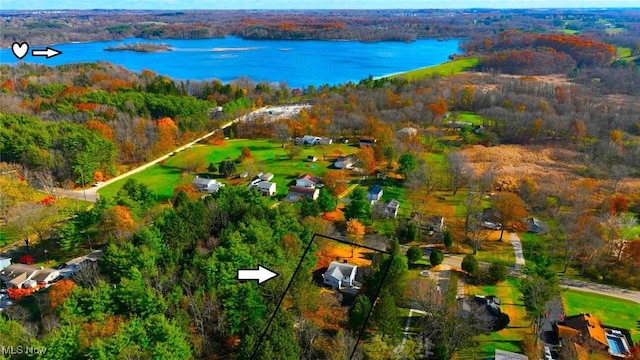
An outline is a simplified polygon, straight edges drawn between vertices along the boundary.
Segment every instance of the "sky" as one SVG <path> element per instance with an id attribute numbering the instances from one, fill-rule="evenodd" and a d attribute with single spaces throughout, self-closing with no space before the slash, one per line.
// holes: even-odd
<path id="1" fill-rule="evenodd" d="M 497 0 L 457 0 L 453 1 L 433 0 L 305 0 L 195 0 L 188 1 L 180 0 L 101 0 L 97 1 L 85 0 L 2 0 L 0 4 L 0 10 L 45 10 L 68 9 L 200 9 L 316 9 L 380 9 L 397 8 L 411 9 L 442 8 L 583 8 L 640 7 L 638 0 Z"/>

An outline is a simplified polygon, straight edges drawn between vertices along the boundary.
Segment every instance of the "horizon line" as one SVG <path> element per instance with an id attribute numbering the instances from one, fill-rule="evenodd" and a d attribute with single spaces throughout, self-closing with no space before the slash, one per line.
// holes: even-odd
<path id="1" fill-rule="evenodd" d="M 338 10 L 352 11 L 356 10 L 360 11 L 377 10 L 595 10 L 618 9 L 635 9 L 640 10 L 640 6 L 617 6 L 599 6 L 585 7 L 581 6 L 575 7 L 568 6 L 556 7 L 463 7 L 457 7 L 441 8 L 435 7 L 415 8 L 411 7 L 403 8 L 312 8 L 239 8 L 235 9 L 227 8 L 165 8 L 161 9 L 143 8 L 44 8 L 22 9 L 0 9 L 0 13 L 11 11 L 93 11 L 98 10 L 121 11 L 128 11 L 132 10 L 143 11 L 212 11 L 220 10 L 227 11 L 255 11 L 259 10 L 272 11 L 289 11 L 294 10 L 301 11 Z"/>

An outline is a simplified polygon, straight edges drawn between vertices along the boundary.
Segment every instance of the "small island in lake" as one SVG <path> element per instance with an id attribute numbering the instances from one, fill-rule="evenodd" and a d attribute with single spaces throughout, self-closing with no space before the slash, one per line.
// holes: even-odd
<path id="1" fill-rule="evenodd" d="M 172 48 L 168 45 L 163 43 L 159 44 L 149 43 L 130 43 L 128 44 L 120 44 L 116 46 L 110 46 L 103 49 L 106 51 L 123 51 L 146 52 L 153 52 L 172 51 Z"/>

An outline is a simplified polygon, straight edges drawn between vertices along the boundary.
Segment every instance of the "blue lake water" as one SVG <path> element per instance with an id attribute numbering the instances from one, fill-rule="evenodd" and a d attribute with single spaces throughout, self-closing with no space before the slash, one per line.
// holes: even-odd
<path id="1" fill-rule="evenodd" d="M 337 84 L 349 81 L 358 81 L 371 75 L 376 77 L 433 65 L 447 61 L 450 54 L 459 53 L 459 40 L 443 40 L 421 39 L 410 43 L 398 42 L 387 42 L 365 43 L 354 41 L 336 41 L 246 40 L 236 37 L 227 37 L 222 39 L 175 40 L 171 39 L 151 40 L 131 38 L 126 40 L 52 45 L 57 50 L 62 51 L 61 55 L 49 59 L 31 56 L 31 50 L 46 48 L 30 44 L 29 54 L 21 60 L 25 62 L 54 65 L 83 62 L 108 61 L 134 71 L 146 69 L 177 79 L 207 80 L 216 79 L 226 82 L 242 77 L 248 77 L 255 81 L 285 82 L 291 87 L 303 87 L 309 85 Z M 152 53 L 140 53 L 129 51 L 104 51 L 105 47 L 138 42 L 167 43 L 175 51 Z M 9 49 L 1 49 L 0 54 L 0 63 L 16 64 L 18 60 Z"/>

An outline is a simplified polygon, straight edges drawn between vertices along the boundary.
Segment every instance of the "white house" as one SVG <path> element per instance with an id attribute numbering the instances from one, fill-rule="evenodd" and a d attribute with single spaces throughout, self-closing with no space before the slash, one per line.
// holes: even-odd
<path id="1" fill-rule="evenodd" d="M 39 268 L 29 265 L 21 264 L 13 264 L 4 268 L 0 273 L 0 277 L 7 287 L 12 288 L 22 288 L 24 284 L 33 278 L 37 272 L 38 272 Z"/>
<path id="2" fill-rule="evenodd" d="M 32 280 L 34 280 L 39 284 L 48 284 L 60 276 L 60 271 L 55 269 L 45 268 L 41 268 L 41 270 L 36 273 Z"/>
<path id="3" fill-rule="evenodd" d="M 216 192 L 225 185 L 214 179 L 203 178 L 196 176 L 192 182 L 192 184 L 197 191 L 202 192 L 212 193 Z"/>
<path id="4" fill-rule="evenodd" d="M 276 191 L 276 183 L 265 181 L 260 181 L 256 186 L 259 192 L 264 195 L 269 197 L 275 195 Z"/>
<path id="5" fill-rule="evenodd" d="M 304 198 L 310 201 L 314 201 L 318 198 L 319 194 L 319 189 L 311 187 L 290 186 L 288 191 L 287 200 L 293 202 L 297 201 Z"/>
<path id="6" fill-rule="evenodd" d="M 260 180 L 265 181 L 271 181 L 273 179 L 274 175 L 273 173 L 267 173 L 259 175 Z"/>
<path id="7" fill-rule="evenodd" d="M 346 263 L 335 262 L 331 262 L 327 270 L 323 276 L 323 284 L 331 286 L 335 289 L 350 288 L 354 286 L 354 282 L 357 271 L 357 266 Z"/>
<path id="8" fill-rule="evenodd" d="M 321 179 L 317 177 L 307 174 L 305 175 L 301 176 L 296 180 L 296 186 L 301 187 L 308 187 L 313 188 L 317 186 L 321 183 Z"/>
<path id="9" fill-rule="evenodd" d="M 391 199 L 384 202 L 384 215 L 388 218 L 395 218 L 397 215 L 399 208 L 400 205 L 398 201 L 394 199 Z"/>
<path id="10" fill-rule="evenodd" d="M 317 157 L 312 155 L 309 155 L 307 158 L 307 162 L 315 162 L 317 161 Z"/>
<path id="11" fill-rule="evenodd" d="M 356 163 L 357 159 L 355 155 L 351 154 L 346 156 L 337 158 L 336 162 L 334 164 L 336 168 L 341 169 L 349 169 L 353 168 L 354 164 Z"/>
<path id="12" fill-rule="evenodd" d="M 310 135 L 305 135 L 301 138 L 299 138 L 299 141 L 301 144 L 305 144 L 316 145 L 320 142 L 321 138 L 316 136 Z"/>
<path id="13" fill-rule="evenodd" d="M 379 186 L 376 185 L 369 188 L 367 196 L 368 200 L 369 200 L 373 202 L 378 201 L 382 198 L 383 193 L 383 189 Z"/>
<path id="14" fill-rule="evenodd" d="M 0 257 L 0 271 L 9 266 L 10 264 L 11 266 L 11 259 L 9 258 L 4 257 Z"/>

